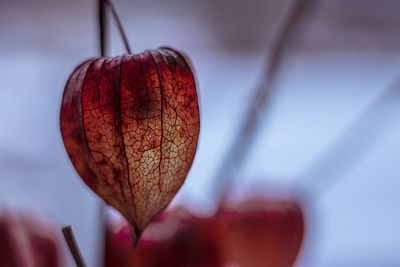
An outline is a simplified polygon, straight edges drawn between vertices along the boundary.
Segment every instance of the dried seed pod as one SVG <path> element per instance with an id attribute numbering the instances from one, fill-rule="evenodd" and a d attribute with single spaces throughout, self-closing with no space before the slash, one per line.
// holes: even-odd
<path id="1" fill-rule="evenodd" d="M 225 232 L 226 238 L 223 245 L 227 258 L 241 266 L 246 267 L 259 267 L 270 266 L 289 267 L 293 266 L 301 248 L 304 232 L 304 221 L 302 208 L 298 202 L 293 200 L 283 200 L 263 198 L 250 198 L 237 205 L 226 207 L 220 207 L 217 215 L 217 219 L 221 224 L 225 225 Z"/>
<path id="2" fill-rule="evenodd" d="M 25 266 L 34 267 L 62 267 L 66 266 L 65 262 L 64 247 L 58 231 L 53 222 L 37 214 L 27 211 L 23 211 L 12 209 L 2 207 L 0 211 L 0 267 L 7 267 Z"/>
<path id="3" fill-rule="evenodd" d="M 170 48 L 162 48 L 137 54 L 111 58 L 100 58 L 87 60 L 76 68 L 68 80 L 64 92 L 60 115 L 61 131 L 65 147 L 74 166 L 87 185 L 109 204 L 119 210 L 134 227 L 136 234 L 140 234 L 153 217 L 167 205 L 182 185 L 193 161 L 197 145 L 199 130 L 199 113 L 195 82 L 190 66 L 181 54 Z"/>

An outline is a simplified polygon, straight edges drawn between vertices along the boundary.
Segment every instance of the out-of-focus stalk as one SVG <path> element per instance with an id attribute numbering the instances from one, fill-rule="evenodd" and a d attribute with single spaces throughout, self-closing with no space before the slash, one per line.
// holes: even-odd
<path id="1" fill-rule="evenodd" d="M 267 108 L 273 93 L 275 85 L 275 81 L 281 68 L 289 47 L 293 44 L 301 42 L 307 23 L 310 19 L 317 4 L 318 0 L 295 0 L 273 44 L 266 63 L 264 74 L 255 92 L 253 99 L 249 104 L 247 113 L 244 118 L 242 126 L 234 139 L 223 160 L 214 180 L 215 181 L 212 189 L 216 198 L 220 197 L 222 192 L 226 191 L 230 183 L 235 176 L 235 170 L 239 169 L 241 165 L 245 160 L 251 147 L 262 117 L 267 115 Z"/>

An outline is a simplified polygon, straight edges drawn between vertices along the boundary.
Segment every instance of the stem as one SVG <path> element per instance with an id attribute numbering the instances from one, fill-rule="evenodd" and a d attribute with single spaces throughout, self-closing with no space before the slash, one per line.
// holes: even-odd
<path id="1" fill-rule="evenodd" d="M 64 225 L 62 228 L 62 230 L 65 240 L 74 259 L 77 267 L 86 267 L 86 265 L 84 261 L 78 246 L 71 227 L 70 225 Z"/>
<path id="2" fill-rule="evenodd" d="M 105 1 L 103 0 L 98 0 L 98 9 L 99 35 L 100 53 L 101 57 L 104 57 L 106 54 L 106 34 L 107 30 L 106 21 L 106 16 Z"/>
<path id="3" fill-rule="evenodd" d="M 126 50 L 128 54 L 132 54 L 128 39 L 126 35 L 120 19 L 115 7 L 112 1 L 110 0 L 102 0 L 109 4 L 112 13 L 117 25 L 117 27 L 123 40 L 124 45 Z"/>
<path id="4" fill-rule="evenodd" d="M 98 0 L 98 16 L 99 40 L 100 56 L 102 57 L 106 56 L 106 41 L 108 36 L 107 31 L 107 23 L 106 25 L 107 15 L 105 1 L 103 0 Z M 99 205 L 99 226 L 100 230 L 99 239 L 101 239 L 101 242 L 99 242 L 99 250 L 103 255 L 105 251 L 105 244 L 106 240 L 104 236 L 103 236 L 106 231 L 106 207 L 104 202 L 100 200 Z M 103 266 L 103 261 L 100 256 L 99 261 L 99 266 Z"/>

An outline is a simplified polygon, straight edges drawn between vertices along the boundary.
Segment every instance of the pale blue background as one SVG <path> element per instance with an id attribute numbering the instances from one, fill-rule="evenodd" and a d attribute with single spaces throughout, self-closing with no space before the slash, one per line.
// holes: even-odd
<path id="1" fill-rule="evenodd" d="M 313 165 L 357 117 L 387 88 L 400 76 L 400 2 L 395 0 L 374 1 L 350 0 L 323 0 L 313 18 L 302 44 L 296 44 L 284 64 L 271 105 L 267 110 L 249 156 L 235 175 L 237 179 L 236 191 L 253 187 L 292 190 L 299 188 L 305 190 L 308 225 L 305 245 L 297 266 L 314 267 L 400 267 L 400 176 L 400 126 L 399 122 L 400 92 L 380 101 L 358 132 L 362 133 L 339 149 L 327 165 Z M 67 157 L 59 134 L 58 115 L 62 92 L 66 79 L 78 62 L 97 54 L 95 1 L 22 1 L 0 0 L 0 206 L 28 208 L 54 218 L 56 223 L 72 223 L 89 266 L 96 266 L 98 199 L 78 178 Z M 261 76 L 268 49 L 291 1 L 234 0 L 212 1 L 115 1 L 134 51 L 138 52 L 164 45 L 180 48 L 190 55 L 198 77 L 202 124 L 198 152 L 186 183 L 173 203 L 184 203 L 200 211 L 211 210 L 214 202 L 209 190 L 215 186 L 215 174 L 241 122 L 249 101 Z M 350 166 L 341 170 L 340 159 L 347 157 L 352 161 L 359 140 L 364 150 Z M 112 55 L 124 52 L 118 35 L 112 28 Z M 376 131 L 378 126 L 386 130 Z"/>

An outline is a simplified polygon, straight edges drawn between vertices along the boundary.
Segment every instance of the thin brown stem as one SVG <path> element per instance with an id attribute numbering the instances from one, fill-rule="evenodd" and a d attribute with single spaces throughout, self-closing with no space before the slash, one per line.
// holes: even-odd
<path id="1" fill-rule="evenodd" d="M 108 38 L 107 15 L 106 5 L 105 0 L 98 0 L 98 18 L 99 36 L 99 40 L 100 56 L 102 57 L 106 56 L 106 42 Z M 99 250 L 103 255 L 105 251 L 105 244 L 106 240 L 104 236 L 103 236 L 106 231 L 106 205 L 103 201 L 99 201 L 99 220 L 98 224 L 99 228 L 99 240 L 100 238 L 99 246 Z M 99 256 L 98 263 L 99 261 L 99 266 L 103 265 L 103 260 Z"/>
<path id="2" fill-rule="evenodd" d="M 106 43 L 107 37 L 106 39 L 107 30 L 106 15 L 106 11 L 105 0 L 98 0 L 98 16 L 99 36 L 99 40 L 100 54 L 103 58 L 106 54 Z"/>
<path id="3" fill-rule="evenodd" d="M 231 179 L 234 178 L 235 170 L 239 168 L 246 158 L 251 146 L 261 120 L 259 119 L 265 116 L 265 108 L 270 101 L 273 90 L 275 86 L 275 82 L 277 75 L 281 68 L 282 62 L 286 55 L 290 44 L 299 42 L 300 37 L 302 37 L 305 25 L 311 17 L 310 13 L 314 8 L 318 0 L 295 0 L 294 4 L 291 9 L 287 17 L 272 46 L 266 65 L 264 75 L 258 87 L 250 104 L 242 126 L 227 152 L 228 152 L 224 158 L 215 178 L 216 184 L 213 189 L 216 196 L 221 196 L 221 191 L 224 192 L 230 184 Z M 222 193 L 222 198 L 225 196 Z"/>
<path id="4" fill-rule="evenodd" d="M 73 233 L 72 228 L 70 225 L 65 225 L 62 227 L 62 231 L 66 242 L 73 257 L 77 267 L 86 267 L 86 265 L 84 261 L 80 251 Z"/>
<path id="5" fill-rule="evenodd" d="M 124 45 L 126 50 L 128 54 L 132 54 L 128 39 L 125 32 L 118 14 L 112 0 L 103 0 L 110 6 L 111 10 L 112 13 L 117 25 L 117 27 L 123 40 Z"/>

